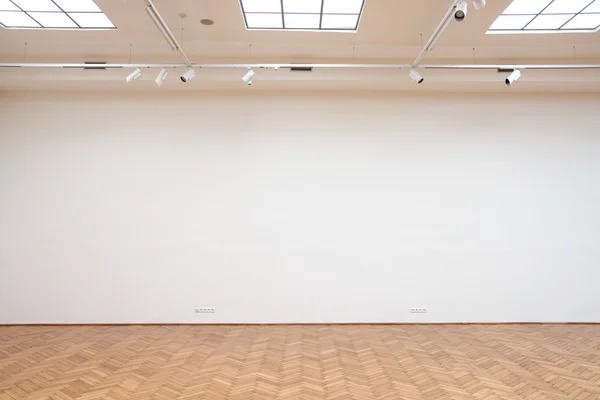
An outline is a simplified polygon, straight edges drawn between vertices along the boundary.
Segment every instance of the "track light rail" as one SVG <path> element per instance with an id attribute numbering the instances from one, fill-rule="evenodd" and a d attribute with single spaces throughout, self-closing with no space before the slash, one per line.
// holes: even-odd
<path id="1" fill-rule="evenodd" d="M 189 64 L 185 63 L 173 64 L 132 64 L 56 63 L 0 63 L 0 68 L 71 68 L 92 69 L 96 67 L 100 69 L 141 68 L 208 68 L 227 69 L 231 68 L 244 69 L 252 68 L 261 69 L 321 68 L 344 69 L 413 69 L 413 64 L 337 64 L 333 63 L 325 64 L 263 64 L 259 63 L 251 64 Z M 467 70 L 536 70 L 566 70 L 589 69 L 600 69 L 600 64 L 422 64 L 416 69 L 444 69 Z"/>

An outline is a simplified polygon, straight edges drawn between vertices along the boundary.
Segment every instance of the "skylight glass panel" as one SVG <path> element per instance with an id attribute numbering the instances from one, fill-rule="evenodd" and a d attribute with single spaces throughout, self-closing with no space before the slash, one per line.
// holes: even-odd
<path id="1" fill-rule="evenodd" d="M 305 0 L 301 1 L 295 0 L 283 0 L 283 5 L 286 13 L 307 13 L 320 14 L 322 5 L 322 0 Z"/>
<path id="2" fill-rule="evenodd" d="M 114 28 L 114 26 L 110 20 L 102 13 L 67 13 L 81 28 Z"/>
<path id="3" fill-rule="evenodd" d="M 358 15 L 330 15 L 324 14 L 322 21 L 322 29 L 345 29 L 352 30 L 356 29 L 358 22 Z"/>
<path id="4" fill-rule="evenodd" d="M 36 22 L 24 12 L 6 11 L 0 11 L 0 23 L 5 26 L 25 28 L 31 28 L 40 27 L 40 25 Z"/>
<path id="5" fill-rule="evenodd" d="M 489 28 L 488 33 L 525 33 L 574 32 L 596 32 L 600 26 L 600 0 L 514 0 Z"/>
<path id="6" fill-rule="evenodd" d="M 302 30 L 343 31 L 353 32 L 358 29 L 358 25 L 366 0 L 239 0 L 247 29 L 269 29 Z"/>
<path id="7" fill-rule="evenodd" d="M 547 8 L 543 10 L 542 14 L 548 14 L 571 13 L 578 13 L 580 12 L 589 5 L 591 0 L 554 0 Z"/>
<path id="8" fill-rule="evenodd" d="M 16 6 L 11 1 L 7 0 L 0 0 L 0 11 L 20 11 L 20 9 Z"/>
<path id="9" fill-rule="evenodd" d="M 29 29 L 33 28 L 42 29 L 115 29 L 116 27 L 95 3 L 94 0 L 0 0 L 0 27 L 15 29 Z"/>
<path id="10" fill-rule="evenodd" d="M 289 29 L 319 29 L 320 21 L 320 14 L 284 14 L 284 20 L 285 26 Z"/>
<path id="11" fill-rule="evenodd" d="M 281 14 L 274 14 L 246 13 L 246 24 L 249 29 L 283 29 L 283 22 Z"/>
<path id="12" fill-rule="evenodd" d="M 514 0 L 506 9 L 503 14 L 537 14 L 541 13 L 543 9 L 551 3 L 551 0 Z"/>
<path id="13" fill-rule="evenodd" d="M 600 14 L 579 14 L 566 24 L 564 25 L 563 29 L 570 30 L 597 30 L 600 26 Z"/>
<path id="14" fill-rule="evenodd" d="M 50 0 L 12 0 L 18 7 L 24 11 L 51 11 L 60 12 L 61 10 L 57 7 L 55 3 Z"/>
<path id="15" fill-rule="evenodd" d="M 334 14 L 338 13 L 343 14 L 360 14 L 363 4 L 363 0 L 324 0 L 323 12 L 329 14 Z"/>
<path id="16" fill-rule="evenodd" d="M 68 12 L 101 12 L 100 8 L 91 0 L 53 0 L 63 11 Z"/>
<path id="17" fill-rule="evenodd" d="M 528 24 L 524 29 L 533 30 L 554 30 L 558 29 L 562 26 L 569 20 L 575 16 L 575 14 L 560 14 L 558 15 L 539 15 Z"/>
<path id="18" fill-rule="evenodd" d="M 600 13 L 600 0 L 596 0 L 586 8 L 583 12 L 586 13 Z"/>
<path id="19" fill-rule="evenodd" d="M 78 27 L 76 23 L 64 13 L 34 12 L 30 12 L 29 15 L 43 27 L 46 28 L 76 28 Z"/>
<path id="20" fill-rule="evenodd" d="M 533 15 L 501 15 L 492 25 L 489 30 L 520 30 L 524 28 L 535 16 Z"/>

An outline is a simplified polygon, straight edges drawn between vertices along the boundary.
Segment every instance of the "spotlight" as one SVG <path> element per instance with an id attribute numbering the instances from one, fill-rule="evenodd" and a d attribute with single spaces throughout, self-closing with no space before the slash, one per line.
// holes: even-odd
<path id="1" fill-rule="evenodd" d="M 516 69 L 506 78 L 505 82 L 507 86 L 509 86 L 514 82 L 518 80 L 521 76 L 521 72 L 517 69 Z"/>
<path id="2" fill-rule="evenodd" d="M 191 80 L 195 77 L 196 73 L 195 73 L 194 69 L 190 68 L 189 70 L 182 75 L 180 79 L 181 79 L 182 82 L 187 82 Z"/>
<path id="3" fill-rule="evenodd" d="M 241 78 L 247 85 L 252 85 L 252 80 L 255 75 L 255 72 L 251 69 L 249 69 L 247 73 Z"/>
<path id="4" fill-rule="evenodd" d="M 473 4 L 476 10 L 480 10 L 484 8 L 485 8 L 486 4 L 486 0 L 473 0 Z"/>
<path id="5" fill-rule="evenodd" d="M 139 78 L 141 75 L 142 74 L 140 69 L 138 67 L 137 69 L 127 76 L 126 79 L 127 82 L 130 82 Z"/>
<path id="6" fill-rule="evenodd" d="M 424 79 L 416 70 L 412 69 L 409 73 L 409 75 L 417 84 L 421 84 L 424 80 Z"/>
<path id="7" fill-rule="evenodd" d="M 168 72 L 164 67 L 159 73 L 155 81 L 158 86 L 161 87 L 164 82 L 165 81 L 168 74 Z"/>
<path id="8" fill-rule="evenodd" d="M 461 0 L 456 6 L 455 10 L 454 17 L 457 22 L 462 22 L 465 18 L 467 14 L 467 8 L 468 6 L 465 0 Z"/>

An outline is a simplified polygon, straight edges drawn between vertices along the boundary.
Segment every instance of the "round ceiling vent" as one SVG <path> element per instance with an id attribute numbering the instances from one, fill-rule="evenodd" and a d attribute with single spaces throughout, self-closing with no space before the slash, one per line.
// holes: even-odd
<path id="1" fill-rule="evenodd" d="M 214 21 L 211 19 L 203 19 L 199 22 L 204 25 L 209 26 L 214 24 Z"/>

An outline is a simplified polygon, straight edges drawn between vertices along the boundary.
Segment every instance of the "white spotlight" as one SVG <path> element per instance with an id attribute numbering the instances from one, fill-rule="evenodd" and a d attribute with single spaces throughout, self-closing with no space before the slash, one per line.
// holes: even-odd
<path id="1" fill-rule="evenodd" d="M 416 70 L 412 69 L 409 73 L 409 75 L 417 84 L 421 84 L 424 80 L 424 79 Z"/>
<path id="2" fill-rule="evenodd" d="M 161 87 L 164 82 L 165 81 L 168 74 L 168 72 L 164 67 L 159 73 L 155 81 L 158 86 Z"/>
<path id="3" fill-rule="evenodd" d="M 252 85 L 252 80 L 255 75 L 255 72 L 251 69 L 249 69 L 247 73 L 241 78 L 247 85 Z"/>
<path id="4" fill-rule="evenodd" d="M 180 79 L 181 79 L 182 82 L 187 82 L 191 80 L 195 77 L 196 73 L 195 73 L 194 69 L 190 68 L 187 72 L 182 75 Z"/>
<path id="5" fill-rule="evenodd" d="M 141 75 L 142 74 L 140 69 L 138 67 L 137 69 L 127 76 L 126 79 L 127 82 L 130 82 L 139 78 Z"/>
<path id="6" fill-rule="evenodd" d="M 486 0 L 473 0 L 473 4 L 476 10 L 480 10 L 484 8 L 485 8 L 486 4 Z"/>
<path id="7" fill-rule="evenodd" d="M 466 18 L 468 5 L 466 1 L 465 0 L 461 0 L 456 6 L 454 17 L 457 22 L 461 22 Z"/>
<path id="8" fill-rule="evenodd" d="M 521 76 L 521 72 L 517 69 L 516 69 L 506 78 L 505 82 L 507 86 L 509 86 L 514 82 L 518 80 Z"/>

